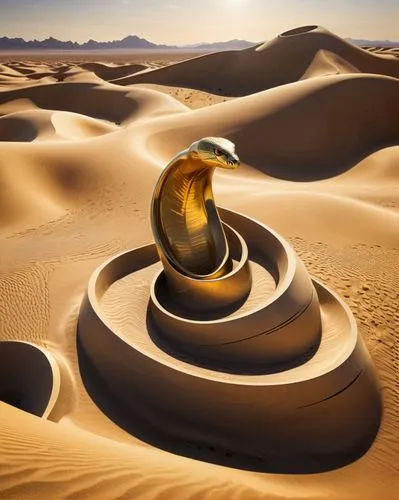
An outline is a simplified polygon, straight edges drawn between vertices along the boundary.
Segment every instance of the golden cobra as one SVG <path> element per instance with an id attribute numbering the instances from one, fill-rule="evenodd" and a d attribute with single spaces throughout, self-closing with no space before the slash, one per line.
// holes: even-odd
<path id="1" fill-rule="evenodd" d="M 203 293 L 214 298 L 221 285 L 215 286 L 215 281 L 228 275 L 233 271 L 233 264 L 224 228 L 228 231 L 234 241 L 243 244 L 238 234 L 221 222 L 214 200 L 212 188 L 212 178 L 215 168 L 236 169 L 240 163 L 233 143 L 223 138 L 203 138 L 175 156 L 163 171 L 154 190 L 151 211 L 151 223 L 155 241 L 168 284 L 173 290 L 183 294 L 191 292 L 191 298 L 203 301 Z M 241 296 L 248 287 L 239 287 L 243 289 L 237 294 Z M 199 283 L 205 281 L 212 282 L 212 286 Z M 230 300 L 234 301 L 234 297 L 229 292 Z M 196 291 L 201 295 L 198 299 Z M 247 268 L 245 274 L 250 274 Z"/>

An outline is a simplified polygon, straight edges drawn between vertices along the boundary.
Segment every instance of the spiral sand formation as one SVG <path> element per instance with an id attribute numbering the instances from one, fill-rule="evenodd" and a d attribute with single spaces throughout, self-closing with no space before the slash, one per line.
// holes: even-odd
<path id="1" fill-rule="evenodd" d="M 214 270 L 208 262 L 206 275 L 197 275 L 174 263 L 173 247 L 158 242 L 164 241 L 161 216 L 152 220 L 156 242 L 121 254 L 107 261 L 92 275 L 79 318 L 78 337 L 83 356 L 95 369 L 98 384 L 106 383 L 114 396 L 122 400 L 123 412 L 174 441 L 173 448 L 182 454 L 188 442 L 210 450 L 229 450 L 227 454 L 251 460 L 273 462 L 275 468 L 316 470 L 347 462 L 364 453 L 373 440 L 379 426 L 381 407 L 378 386 L 370 359 L 350 310 L 335 294 L 318 281 L 312 279 L 290 245 L 270 228 L 236 212 L 220 208 L 221 220 L 214 218 L 213 197 L 203 186 L 197 189 L 194 181 L 189 182 L 197 190 L 193 195 L 188 192 L 184 208 L 205 192 L 209 194 L 207 203 L 198 203 L 207 224 L 216 228 L 203 233 L 206 241 L 197 236 L 196 244 L 184 254 L 185 262 L 196 262 L 195 251 L 214 262 Z M 118 321 L 117 293 L 122 293 L 130 302 L 129 307 L 137 313 L 121 325 Z M 135 280 L 152 279 L 146 296 L 133 294 Z M 251 270 L 256 265 L 270 279 L 266 290 L 262 281 L 251 279 Z M 232 265 L 215 277 L 218 268 L 231 259 Z M 226 238 L 211 239 L 220 227 Z M 167 192 L 169 198 L 182 191 L 178 184 L 175 191 Z M 157 186 L 154 198 L 166 196 Z M 171 164 L 164 171 L 164 177 L 174 168 Z M 203 176 L 202 170 L 196 170 L 194 175 Z M 168 208 L 168 216 L 177 214 Z M 189 215 L 183 219 L 190 226 Z M 161 177 L 159 184 L 168 185 Z M 175 159 L 179 169 L 185 168 Z"/>

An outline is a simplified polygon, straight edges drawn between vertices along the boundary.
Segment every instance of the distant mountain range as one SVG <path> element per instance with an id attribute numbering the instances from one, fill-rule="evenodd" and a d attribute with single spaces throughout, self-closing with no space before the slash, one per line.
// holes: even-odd
<path id="1" fill-rule="evenodd" d="M 176 46 L 153 43 L 143 38 L 132 35 L 126 37 L 121 40 L 117 40 L 106 42 L 100 42 L 91 39 L 85 43 L 81 43 L 70 41 L 61 41 L 52 37 L 40 41 L 38 40 L 26 41 L 22 38 L 16 38 L 0 37 L 0 50 L 25 50 L 29 49 L 38 50 L 79 50 L 136 49 L 165 49 L 178 50 L 180 49 L 211 50 L 242 49 L 256 45 L 252 42 L 237 39 L 225 42 L 203 43 L 181 46 Z"/>
<path id="2" fill-rule="evenodd" d="M 85 50 L 106 50 L 110 49 L 114 50 L 139 49 L 155 49 L 180 50 L 184 49 L 193 50 L 204 50 L 208 51 L 219 50 L 229 50 L 246 49 L 257 44 L 244 40 L 240 40 L 236 39 L 224 42 L 207 43 L 179 46 L 156 44 L 137 36 L 132 35 L 119 40 L 104 42 L 92 40 L 82 43 L 67 41 L 61 41 L 52 37 L 40 41 L 38 40 L 26 41 L 22 38 L 16 38 L 0 37 L 0 50 Z M 394 48 L 399 46 L 399 42 L 387 40 L 365 40 L 348 38 L 347 40 L 355 45 L 364 46 L 373 46 Z"/>

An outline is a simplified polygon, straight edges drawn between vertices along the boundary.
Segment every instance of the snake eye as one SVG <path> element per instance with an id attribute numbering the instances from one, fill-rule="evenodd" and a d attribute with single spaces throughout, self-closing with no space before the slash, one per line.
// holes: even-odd
<path id="1" fill-rule="evenodd" d="M 220 156 L 224 155 L 222 154 L 224 153 L 219 150 L 220 149 L 214 148 L 214 154 L 219 157 Z"/>

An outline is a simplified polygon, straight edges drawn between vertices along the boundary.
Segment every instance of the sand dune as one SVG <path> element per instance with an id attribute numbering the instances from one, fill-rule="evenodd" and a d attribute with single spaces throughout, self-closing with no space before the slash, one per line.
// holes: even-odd
<path id="1" fill-rule="evenodd" d="M 80 114 L 35 109 L 32 111 L 24 111 L 8 114 L 0 118 L 0 141 L 25 142 L 30 142 L 36 140 L 44 140 L 61 139 L 74 140 L 85 139 L 106 134 L 111 132 L 117 129 L 116 125 L 87 117 Z"/>
<path id="2" fill-rule="evenodd" d="M 313 76 L 315 71 L 317 75 L 324 74 L 335 74 L 353 72 L 373 73 L 399 77 L 399 64 L 395 57 L 378 55 L 361 49 L 350 44 L 321 27 L 309 26 L 282 33 L 271 41 L 245 50 L 214 53 L 151 71 L 119 79 L 113 82 L 122 85 L 138 83 L 152 83 L 201 89 L 217 94 L 237 96 L 245 95 Z M 329 63 L 322 66 L 316 62 L 321 57 L 320 52 L 329 53 Z M 331 59 L 339 62 L 331 63 Z"/>
<path id="3" fill-rule="evenodd" d="M 377 54 L 390 55 L 395 57 L 399 57 L 399 48 L 379 47 L 367 47 L 366 50 L 370 52 L 377 53 Z"/>
<path id="4" fill-rule="evenodd" d="M 336 53 L 329 50 L 319 50 L 301 78 L 301 80 L 318 76 L 323 76 L 339 74 L 358 73 L 361 71 L 355 66 Z"/>
<path id="5" fill-rule="evenodd" d="M 54 63 L 38 64 L 33 66 L 24 62 L 23 64 L 6 63 L 6 65 L 0 65 L 0 70 L 1 80 L 10 84 L 19 83 L 23 80 L 30 84 L 40 84 L 88 79 L 92 82 L 98 79 L 98 81 L 108 81 L 130 75 L 147 68 L 147 65 L 140 64 L 112 65 L 104 63 L 89 62 L 85 63 L 69 65 Z"/>
<path id="6" fill-rule="evenodd" d="M 181 111 L 187 109 L 171 98 L 160 93 L 145 89 L 135 89 L 132 94 L 130 90 L 123 89 L 114 85 L 99 85 L 95 83 L 78 83 L 65 83 L 54 85 L 45 85 L 0 92 L 0 114 L 2 105 L 21 99 L 27 99 L 40 108 L 74 112 L 120 124 L 129 121 L 136 119 L 141 116 L 150 116 L 154 114 L 173 113 L 173 111 Z"/>
<path id="7" fill-rule="evenodd" d="M 134 73 L 148 68 L 144 65 L 136 64 L 125 65 L 121 66 L 115 65 L 112 66 L 104 64 L 96 63 L 84 63 L 79 66 L 83 69 L 90 71 L 94 73 L 102 79 L 108 81 L 117 79 Z"/>
<path id="8" fill-rule="evenodd" d="M 399 130 L 396 117 L 399 109 L 398 80 L 379 76 L 357 76 L 349 75 L 318 78 L 289 85 L 218 105 L 179 117 L 169 118 L 165 117 L 159 126 L 163 131 L 154 126 L 148 145 L 159 157 L 166 157 L 176 153 L 183 144 L 194 140 L 207 132 L 217 136 L 225 136 L 240 144 L 241 156 L 244 162 L 274 177 L 298 180 L 312 180 L 331 177 L 349 168 L 373 151 L 391 143 L 398 142 Z M 178 137 L 172 142 L 171 137 Z"/>
<path id="9" fill-rule="evenodd" d="M 292 498 L 394 500 L 397 490 L 398 349 L 397 338 L 397 264 L 399 257 L 398 171 L 399 151 L 399 62 L 394 51 L 360 50 L 321 28 L 298 29 L 284 34 L 257 48 L 206 55 L 156 69 L 140 71 L 158 63 L 132 58 L 118 65 L 107 59 L 32 60 L 3 62 L 0 66 L 0 400 L 0 498 L 170 498 L 283 499 Z M 254 218 L 276 230 L 292 244 L 311 275 L 339 294 L 352 310 L 381 382 L 384 412 L 377 438 L 363 456 L 343 467 L 336 464 L 322 474 L 270 474 L 270 464 L 244 465 L 228 448 L 224 451 L 190 442 L 184 450 L 175 448 L 172 440 L 144 433 L 145 425 L 133 427 L 123 403 L 110 404 L 110 392 L 91 392 L 89 366 L 77 353 L 77 323 L 80 308 L 90 276 L 97 267 L 115 255 L 151 243 L 149 216 L 151 194 L 161 171 L 171 157 L 193 141 L 206 136 L 222 136 L 234 141 L 243 165 L 238 170 L 215 173 L 214 188 L 217 204 Z M 158 268 L 156 263 L 136 277 L 129 276 L 110 287 L 101 299 L 102 312 L 129 337 L 140 317 L 144 324 L 132 341 L 141 350 L 147 345 L 145 316 L 151 280 Z M 344 396 L 338 419 L 334 410 L 328 414 L 332 424 L 345 425 L 351 403 L 361 395 L 369 367 Z M 330 298 L 320 292 L 324 320 L 342 324 Z M 211 379 L 203 367 L 189 366 L 198 388 Z M 327 439 L 317 414 L 308 409 L 307 433 L 316 429 Z M 262 275 L 254 263 L 255 283 L 263 283 L 272 294 L 271 278 Z M 320 353 L 312 360 L 321 371 L 335 360 Z M 165 421 L 173 420 L 168 413 L 169 403 L 165 398 Z M 190 402 L 205 411 L 193 393 Z M 212 423 L 217 415 L 210 410 L 205 416 Z M 152 384 L 161 384 L 153 372 L 149 374 Z M 331 339 L 338 335 L 338 327 L 331 326 Z M 235 376 L 222 374 L 228 385 Z M 188 364 L 178 361 L 182 374 Z M 168 356 L 154 348 L 161 360 Z M 247 307 L 259 298 L 252 295 Z M 289 380 L 289 371 L 278 375 Z M 176 397 L 184 396 L 179 385 Z"/>

